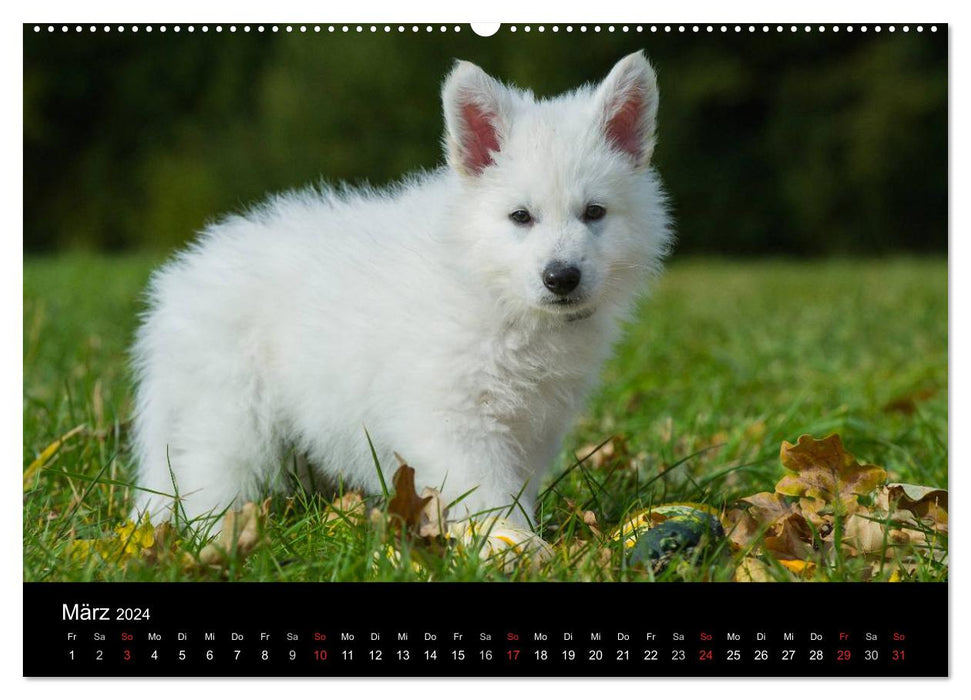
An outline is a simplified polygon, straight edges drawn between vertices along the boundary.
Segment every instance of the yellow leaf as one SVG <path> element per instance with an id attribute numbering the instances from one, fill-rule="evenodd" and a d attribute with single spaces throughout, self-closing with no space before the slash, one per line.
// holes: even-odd
<path id="1" fill-rule="evenodd" d="M 33 485 L 34 478 L 39 471 L 47 462 L 60 448 L 66 441 L 83 430 L 86 427 L 82 424 L 74 428 L 46 447 L 30 465 L 25 470 L 23 474 L 23 486 L 24 492 Z"/>
<path id="2" fill-rule="evenodd" d="M 126 559 L 140 554 L 142 549 L 149 549 L 155 542 L 155 530 L 147 518 L 136 524 L 130 519 L 123 524 L 115 528 L 116 539 L 123 550 L 123 555 Z"/>
<path id="3" fill-rule="evenodd" d="M 797 559 L 793 560 L 779 559 L 779 563 L 788 570 L 797 575 L 804 578 L 811 578 L 817 568 L 814 562 Z"/>
<path id="4" fill-rule="evenodd" d="M 733 579 L 737 582 L 768 582 L 775 581 L 767 565 L 759 559 L 754 557 L 745 557 L 739 564 L 734 573 Z"/>

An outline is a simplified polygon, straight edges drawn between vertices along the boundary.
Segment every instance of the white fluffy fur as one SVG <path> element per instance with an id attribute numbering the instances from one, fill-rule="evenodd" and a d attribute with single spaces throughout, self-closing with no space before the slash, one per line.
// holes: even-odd
<path id="1" fill-rule="evenodd" d="M 153 275 L 149 306 L 134 347 L 137 387 L 135 429 L 139 489 L 136 512 L 170 518 L 176 492 L 184 515 L 193 520 L 285 486 L 284 472 L 298 457 L 328 480 L 378 493 L 380 484 L 365 435 L 367 428 L 389 484 L 397 451 L 416 469 L 416 484 L 442 487 L 447 502 L 474 488 L 455 510 L 473 513 L 508 506 L 521 494 L 513 518 L 531 517 L 538 488 L 619 333 L 621 322 L 659 267 L 670 237 L 659 181 L 644 157 L 634 158 L 607 141 L 605 127 L 629 90 L 641 95 L 638 131 L 648 158 L 653 146 L 657 96 L 654 72 L 640 52 L 621 60 L 602 84 L 545 101 L 496 82 L 470 63 L 458 62 L 442 88 L 449 167 L 413 177 L 390 190 L 308 190 L 275 196 L 251 212 L 227 218 L 205 230 L 195 244 Z M 474 174 L 460 165 L 465 133 L 461 107 L 471 100 L 490 116 L 500 145 L 489 166 Z M 578 266 L 583 274 L 574 306 L 557 306 L 540 278 L 545 265 L 554 259 Z M 591 201 L 607 208 L 604 219 L 585 223 L 580 216 Z M 532 226 L 516 225 L 508 215 L 522 207 L 535 217 Z"/>

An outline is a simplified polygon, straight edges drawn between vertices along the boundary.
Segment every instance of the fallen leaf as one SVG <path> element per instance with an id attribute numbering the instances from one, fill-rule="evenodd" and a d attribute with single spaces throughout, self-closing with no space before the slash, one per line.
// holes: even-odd
<path id="1" fill-rule="evenodd" d="M 409 466 L 400 456 L 395 453 L 400 465 L 393 477 L 394 495 L 388 505 L 388 513 L 396 528 L 417 534 L 425 507 L 432 500 L 431 496 L 419 496 L 415 489 L 415 470 Z"/>
<path id="2" fill-rule="evenodd" d="M 614 580 L 614 568 L 612 564 L 614 553 L 610 547 L 600 546 L 596 540 L 584 540 L 572 539 L 554 547 L 555 555 L 571 570 L 576 572 L 577 580 L 586 582 L 600 580 Z"/>
<path id="3" fill-rule="evenodd" d="M 130 519 L 115 527 L 111 536 L 102 538 L 73 540 L 68 552 L 72 558 L 85 561 L 95 556 L 110 564 L 125 567 L 132 560 L 139 559 L 152 563 L 159 563 L 164 559 L 174 557 L 181 545 L 171 524 L 166 522 L 154 528 L 148 519 L 144 518 L 136 524 Z"/>
<path id="4" fill-rule="evenodd" d="M 625 440 L 617 435 L 601 444 L 587 444 L 574 452 L 575 459 L 594 469 L 617 468 L 630 468 L 633 464 L 629 454 L 628 447 Z"/>
<path id="5" fill-rule="evenodd" d="M 173 558 L 179 552 L 181 544 L 176 531 L 170 522 L 164 522 L 154 528 L 152 543 L 143 548 L 140 554 L 141 558 L 149 563 L 160 564 Z"/>
<path id="6" fill-rule="evenodd" d="M 930 512 L 937 512 L 941 509 L 944 513 L 946 523 L 946 513 L 948 509 L 948 491 L 932 487 L 900 483 L 892 483 L 886 485 L 889 501 L 896 502 L 897 507 L 909 510 L 921 517 L 925 516 Z"/>
<path id="7" fill-rule="evenodd" d="M 323 522 L 337 524 L 358 525 L 364 521 L 367 514 L 366 506 L 361 493 L 354 491 L 343 493 L 328 506 Z"/>
<path id="8" fill-rule="evenodd" d="M 581 513 L 581 519 L 590 529 L 592 533 L 596 536 L 600 535 L 596 514 L 592 511 L 587 510 Z"/>
<path id="9" fill-rule="evenodd" d="M 205 546 L 198 555 L 199 562 L 205 566 L 221 568 L 227 566 L 234 552 L 239 559 L 246 556 L 266 541 L 263 531 L 266 517 L 269 511 L 270 499 L 266 499 L 261 505 L 251 502 L 246 502 L 240 510 L 230 510 L 224 517 L 222 529 L 215 541 Z"/>
<path id="10" fill-rule="evenodd" d="M 811 578 L 816 570 L 816 566 L 815 562 L 807 561 L 799 559 L 790 560 L 782 559 L 778 559 L 779 563 L 789 571 L 803 578 Z"/>
<path id="11" fill-rule="evenodd" d="M 776 580 L 767 564 L 761 560 L 755 557 L 744 557 L 736 568 L 732 579 L 737 582 L 771 582 Z"/>
<path id="12" fill-rule="evenodd" d="M 804 517 L 798 513 L 793 513 L 777 522 L 772 534 L 765 537 L 763 541 L 764 548 L 778 559 L 810 559 L 814 554 L 812 531 Z"/>
<path id="13" fill-rule="evenodd" d="M 934 396 L 938 391 L 934 388 L 927 388 L 908 394 L 896 397 L 883 406 L 884 412 L 894 412 L 906 415 L 910 415 L 916 412 L 917 404 Z"/>
<path id="14" fill-rule="evenodd" d="M 423 538 L 435 538 L 443 536 L 448 531 L 447 522 L 448 509 L 442 502 L 440 493 L 435 489 L 425 487 L 418 498 L 425 502 L 419 514 L 417 526 L 417 534 Z"/>
<path id="15" fill-rule="evenodd" d="M 819 500 L 833 507 L 835 513 L 840 515 L 854 512 L 858 504 L 858 496 L 869 494 L 880 484 L 886 481 L 887 475 L 883 468 L 868 464 L 861 465 L 850 453 L 846 452 L 839 436 L 835 434 L 821 440 L 817 440 L 808 435 L 801 436 L 795 445 L 783 441 L 780 456 L 783 466 L 795 473 L 784 476 L 776 485 L 776 491 L 781 494 L 811 499 L 810 504 L 818 505 Z"/>
<path id="16" fill-rule="evenodd" d="M 31 464 L 24 470 L 23 477 L 23 490 L 25 491 L 33 486 L 34 478 L 40 470 L 60 448 L 65 442 L 85 429 L 85 425 L 82 424 L 70 430 L 45 448 Z"/>
<path id="17" fill-rule="evenodd" d="M 745 549 L 757 543 L 764 530 L 764 526 L 745 509 L 735 508 L 726 512 L 722 517 L 722 523 L 728 539 L 737 549 Z"/>
<path id="18" fill-rule="evenodd" d="M 752 442 L 756 442 L 762 439 L 765 435 L 767 431 L 767 427 L 764 420 L 757 420 L 746 427 L 743 434 L 745 438 Z"/>
<path id="19" fill-rule="evenodd" d="M 759 523 L 770 525 L 796 512 L 795 507 L 787 501 L 783 494 L 777 493 L 761 492 L 739 500 L 752 506 L 748 510 Z"/>
<path id="20" fill-rule="evenodd" d="M 896 547 L 908 544 L 911 538 L 904 530 L 900 529 L 901 522 L 892 520 L 885 513 L 882 519 L 879 514 L 872 514 L 866 509 L 861 509 L 857 512 L 846 518 L 843 524 L 842 544 L 849 549 L 848 553 L 852 556 L 860 554 L 866 555 L 877 554 L 887 557 L 892 557 Z"/>

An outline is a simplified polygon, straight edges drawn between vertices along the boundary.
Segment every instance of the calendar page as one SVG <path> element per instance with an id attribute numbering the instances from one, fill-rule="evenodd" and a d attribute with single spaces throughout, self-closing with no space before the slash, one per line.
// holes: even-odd
<path id="1" fill-rule="evenodd" d="M 23 555 L 25 676 L 827 677 L 948 676 L 948 26 L 944 24 L 628 24 L 24 24 Z"/>

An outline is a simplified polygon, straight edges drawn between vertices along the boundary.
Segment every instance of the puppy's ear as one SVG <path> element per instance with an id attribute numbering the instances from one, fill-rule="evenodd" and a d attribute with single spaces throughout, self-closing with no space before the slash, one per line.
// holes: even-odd
<path id="1" fill-rule="evenodd" d="M 609 144 L 632 159 L 636 168 L 640 169 L 648 166 L 655 144 L 655 130 L 659 97 L 655 73 L 642 51 L 638 51 L 625 57 L 619 61 L 596 91 L 601 128 Z"/>
<path id="2" fill-rule="evenodd" d="M 500 151 L 509 116 L 509 97 L 507 89 L 474 64 L 464 61 L 457 61 L 453 69 L 444 82 L 442 96 L 445 125 L 445 140 L 447 160 L 450 166 L 462 175 L 477 176 L 488 166 L 493 163 L 493 154 Z"/>

